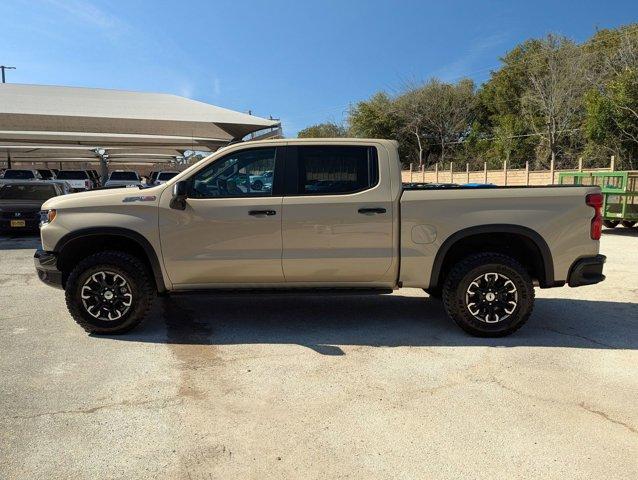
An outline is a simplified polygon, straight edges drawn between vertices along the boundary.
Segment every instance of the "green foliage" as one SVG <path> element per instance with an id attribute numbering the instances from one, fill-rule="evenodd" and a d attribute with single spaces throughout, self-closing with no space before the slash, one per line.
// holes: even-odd
<path id="1" fill-rule="evenodd" d="M 326 122 L 310 126 L 298 132 L 298 138 L 333 138 L 346 137 L 348 134 L 348 130 L 343 126 L 330 122 Z"/>

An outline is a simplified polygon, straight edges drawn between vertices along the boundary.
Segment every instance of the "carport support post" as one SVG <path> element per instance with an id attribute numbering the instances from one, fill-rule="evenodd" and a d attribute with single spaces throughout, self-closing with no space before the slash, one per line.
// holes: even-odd
<path id="1" fill-rule="evenodd" d="M 7 169 L 11 169 L 12 168 L 11 161 L 11 153 L 9 149 L 7 152 Z"/>
<path id="2" fill-rule="evenodd" d="M 105 155 L 100 155 L 100 162 L 101 172 L 102 186 L 107 181 L 108 177 L 108 166 L 107 161 Z"/>

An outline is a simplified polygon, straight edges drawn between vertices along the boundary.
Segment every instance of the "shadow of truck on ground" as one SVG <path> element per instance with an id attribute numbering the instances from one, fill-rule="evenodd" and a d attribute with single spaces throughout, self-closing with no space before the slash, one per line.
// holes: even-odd
<path id="1" fill-rule="evenodd" d="M 608 349 L 638 349 L 638 304 L 634 303 L 538 298 L 534 312 L 527 325 L 510 337 L 494 339 L 476 338 L 466 334 L 447 318 L 440 302 L 426 297 L 410 297 L 397 295 L 359 296 L 256 294 L 252 296 L 232 296 L 197 294 L 159 298 L 145 323 L 130 333 L 112 338 L 125 341 L 205 345 L 259 344 L 290 344 L 303 345 L 325 355 L 344 355 L 340 345 L 354 345 L 396 347 L 402 346 L 423 347 L 441 346 L 554 347 Z"/>

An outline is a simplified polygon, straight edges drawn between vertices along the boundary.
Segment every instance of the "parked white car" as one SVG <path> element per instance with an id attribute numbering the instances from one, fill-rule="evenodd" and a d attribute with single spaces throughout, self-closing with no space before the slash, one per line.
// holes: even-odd
<path id="1" fill-rule="evenodd" d="M 94 184 L 86 170 L 61 170 L 58 174 L 56 179 L 65 181 L 69 184 L 72 192 L 76 192 L 89 190 L 94 188 Z"/>
<path id="2" fill-rule="evenodd" d="M 250 185 L 253 190 L 262 191 L 260 190 L 269 191 L 272 189 L 273 175 L 273 170 L 269 170 L 257 175 L 250 175 Z"/>
<path id="3" fill-rule="evenodd" d="M 137 172 L 134 171 L 116 170 L 111 172 L 107 181 L 104 186 L 108 188 L 119 187 L 132 187 L 141 186 L 142 184 L 141 180 Z"/>
<path id="4" fill-rule="evenodd" d="M 166 183 L 166 182 L 174 177 L 180 173 L 177 171 L 160 171 L 157 175 L 155 181 L 151 184 L 154 185 L 160 185 Z"/>

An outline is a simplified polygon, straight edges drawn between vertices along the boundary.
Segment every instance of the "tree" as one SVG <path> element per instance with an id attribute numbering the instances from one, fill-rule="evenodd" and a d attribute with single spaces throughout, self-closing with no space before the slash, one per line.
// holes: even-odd
<path id="1" fill-rule="evenodd" d="M 330 122 L 326 122 L 310 126 L 298 132 L 298 138 L 333 138 L 346 137 L 348 134 L 348 130 L 346 127 Z"/>
<path id="2" fill-rule="evenodd" d="M 529 88 L 523 95 L 521 99 L 522 111 L 533 130 L 545 143 L 540 145 L 538 160 L 550 158 L 554 161 L 564 146 L 563 141 L 570 141 L 570 135 L 578 129 L 582 123 L 584 108 L 583 100 L 587 85 L 585 74 L 585 58 L 578 46 L 566 38 L 550 35 L 541 42 L 538 54 L 531 58 L 528 72 Z M 542 155 L 542 147 L 546 147 L 547 155 Z M 548 166 L 541 161 L 541 166 Z"/>
<path id="3" fill-rule="evenodd" d="M 585 46 L 594 59 L 595 74 L 589 76 L 594 87 L 586 94 L 586 103 L 587 115 L 585 123 L 587 135 L 591 142 L 614 153 L 622 163 L 627 163 L 629 168 L 634 169 L 634 158 L 638 156 L 638 25 L 632 25 L 616 30 L 605 30 L 600 32 Z"/>
<path id="4" fill-rule="evenodd" d="M 476 120 L 474 129 L 476 138 L 483 139 L 476 142 L 476 148 L 473 153 L 477 156 L 484 156 L 488 163 L 500 162 L 506 151 L 510 162 L 513 166 L 521 166 L 528 160 L 534 157 L 538 140 L 523 113 L 521 99 L 529 87 L 528 76 L 532 59 L 539 54 L 542 43 L 538 40 L 527 40 L 513 49 L 501 58 L 502 67 L 490 73 L 490 78 L 477 92 Z"/>
<path id="5" fill-rule="evenodd" d="M 423 165 L 423 153 L 425 149 L 425 145 L 436 146 L 439 153 L 439 161 L 444 161 L 448 148 L 462 140 L 469 133 L 472 122 L 475 102 L 474 95 L 474 83 L 470 80 L 462 80 L 456 84 L 445 83 L 433 78 L 424 85 L 410 88 L 395 101 L 397 115 L 401 120 L 402 127 L 405 131 L 414 136 L 418 146 L 419 157 L 419 165 Z"/>

